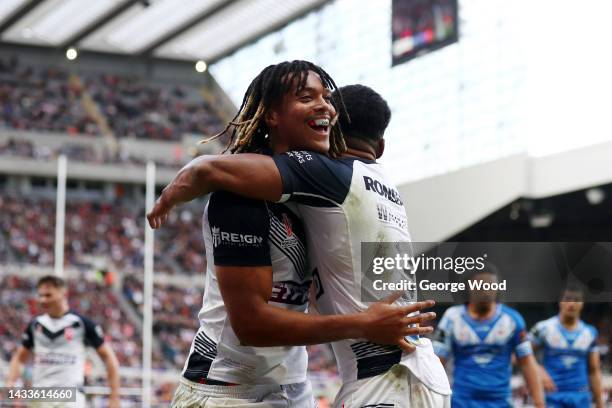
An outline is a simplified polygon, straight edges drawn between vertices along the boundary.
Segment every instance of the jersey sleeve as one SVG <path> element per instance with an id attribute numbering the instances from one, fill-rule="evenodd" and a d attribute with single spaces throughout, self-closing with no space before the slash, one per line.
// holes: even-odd
<path id="1" fill-rule="evenodd" d="M 589 326 L 589 330 L 591 331 L 593 338 L 592 342 L 589 346 L 588 351 L 589 353 L 598 352 L 599 348 L 597 344 L 598 332 L 596 328 L 592 326 Z"/>
<path id="2" fill-rule="evenodd" d="M 271 260 L 268 236 L 270 228 L 269 213 L 265 202 L 245 198 L 226 192 L 213 193 L 210 199 L 207 213 L 209 226 L 212 239 L 214 264 L 218 266 L 271 266 Z"/>
<path id="3" fill-rule="evenodd" d="M 286 153 L 275 155 L 273 159 L 280 173 L 283 185 L 283 193 L 280 202 L 289 201 L 295 201 L 299 202 L 309 199 L 317 198 L 331 201 L 336 204 L 341 204 L 347 196 L 350 186 L 352 175 L 352 166 L 341 160 L 332 159 L 324 155 L 306 151 L 291 151 Z"/>
<path id="4" fill-rule="evenodd" d="M 524 320 L 521 315 L 515 312 L 513 316 L 516 325 L 515 330 L 512 337 L 512 346 L 513 350 L 518 358 L 522 358 L 527 356 L 533 353 L 533 352 L 529 336 L 526 329 L 526 325 Z"/>
<path id="5" fill-rule="evenodd" d="M 34 334 L 33 329 L 35 323 L 33 319 L 28 325 L 24 331 L 22 335 L 22 343 L 21 341 L 22 346 L 29 350 L 33 349 L 34 345 Z"/>
<path id="6" fill-rule="evenodd" d="M 435 354 L 440 357 L 447 359 L 449 358 L 452 352 L 452 320 L 448 309 L 444 314 L 436 328 L 434 332 L 433 342 L 434 350 Z"/>
<path id="7" fill-rule="evenodd" d="M 544 340 L 545 332 L 544 334 L 545 327 L 544 322 L 539 322 L 530 330 L 529 335 L 529 339 L 534 345 L 538 347 L 542 347 L 544 344 Z"/>
<path id="8" fill-rule="evenodd" d="M 104 342 L 104 336 L 102 328 L 100 325 L 95 323 L 87 318 L 80 316 L 80 317 L 83 322 L 84 326 L 85 338 L 84 340 L 86 345 L 92 347 L 96 349 L 101 346 Z"/>

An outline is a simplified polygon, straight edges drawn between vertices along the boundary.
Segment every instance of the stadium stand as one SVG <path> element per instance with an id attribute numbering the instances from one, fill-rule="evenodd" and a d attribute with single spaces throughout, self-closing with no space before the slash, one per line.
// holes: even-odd
<path id="1" fill-rule="evenodd" d="M 2 106 L 2 115 L 0 119 L 0 126 L 14 129 L 27 130 L 57 131 L 71 134 L 92 135 L 100 135 L 100 130 L 94 120 L 78 102 L 82 91 L 77 85 L 69 82 L 69 74 L 63 70 L 54 68 L 22 66 L 16 58 L 7 59 L 0 60 L 0 102 Z"/>
<path id="2" fill-rule="evenodd" d="M 188 152 L 176 145 L 186 137 L 197 140 L 214 135 L 223 128 L 225 122 L 207 100 L 211 98 L 210 91 L 173 84 L 154 83 L 138 77 L 91 73 L 73 73 L 64 68 L 31 66 L 21 63 L 17 57 L 0 58 L 0 156 L 52 161 L 62 154 L 73 161 L 97 164 L 123 164 L 141 166 L 148 160 L 141 149 L 127 148 L 120 140 L 135 139 L 168 142 L 165 155 L 158 155 L 152 159 L 160 166 L 170 168 L 181 167 L 196 151 L 192 149 Z M 71 140 L 50 144 L 42 135 L 70 135 Z M 210 151 L 218 151 L 220 147 L 216 142 L 205 147 Z M 89 143 L 84 142 L 83 137 L 94 139 Z M 167 151 L 173 151 L 174 155 L 168 156 Z M 103 135 L 106 139 L 105 143 L 100 141 Z"/>
<path id="3" fill-rule="evenodd" d="M 1 127 L 23 130 L 35 130 L 65 132 L 69 134 L 95 136 L 102 135 L 101 124 L 96 121 L 95 112 L 88 112 L 87 106 L 83 101 L 83 95 L 90 96 L 116 136 L 163 140 L 179 140 L 185 133 L 211 135 L 222 129 L 223 123 L 208 103 L 195 91 L 175 85 L 170 87 L 150 84 L 139 78 L 114 75 L 88 75 L 83 81 L 75 75 L 59 68 L 37 68 L 20 64 L 17 58 L 0 60 L 0 102 L 2 106 Z"/>
<path id="4" fill-rule="evenodd" d="M 154 323 L 153 330 L 155 336 L 160 343 L 164 357 L 176 367 L 181 367 L 184 363 L 189 351 L 197 325 L 197 315 L 202 303 L 202 290 L 195 288 L 178 288 L 171 285 L 156 284 L 154 288 L 154 302 L 153 306 L 154 316 Z M 137 311 L 142 315 L 143 297 L 142 289 L 143 285 L 142 281 L 129 275 L 123 282 L 123 293 Z"/>
<path id="5" fill-rule="evenodd" d="M 67 204 L 66 213 L 66 235 L 65 256 L 69 265 L 86 268 L 102 266 L 125 271 L 132 271 L 142 268 L 144 209 L 124 199 L 113 202 L 72 201 Z M 53 262 L 53 250 L 55 205 L 53 199 L 25 197 L 4 194 L 0 199 L 0 232 L 8 243 L 5 257 L 20 264 L 34 264 L 50 266 Z M 180 273 L 195 274 L 203 272 L 201 221 L 194 208 L 187 206 L 171 217 L 168 230 L 161 232 L 156 253 L 171 255 L 158 258 L 156 269 L 168 273 Z"/>
<path id="6" fill-rule="evenodd" d="M 119 137 L 132 137 L 161 140 L 179 140 L 184 133 L 190 133 L 204 135 L 213 135 L 222 129 L 223 124 L 203 98 L 185 88 L 176 86 L 168 87 L 155 86 L 145 83 L 137 78 L 112 75 L 90 76 L 85 79 L 85 89 L 92 97 L 99 107 L 106 118 L 115 135 Z"/>
<path id="7" fill-rule="evenodd" d="M 51 148 L 47 146 L 34 143 L 30 140 L 14 137 L 16 138 L 8 138 L 5 143 L 0 143 L 0 156 L 5 156 L 25 158 L 40 160 L 54 160 L 61 155 L 65 155 L 71 161 L 101 164 L 126 164 L 142 166 L 146 164 L 144 159 L 123 151 L 113 154 L 108 151 L 101 151 L 90 145 L 68 143 L 56 148 Z M 156 159 L 155 162 L 158 166 L 176 169 L 183 163 L 176 160 L 170 160 Z"/>

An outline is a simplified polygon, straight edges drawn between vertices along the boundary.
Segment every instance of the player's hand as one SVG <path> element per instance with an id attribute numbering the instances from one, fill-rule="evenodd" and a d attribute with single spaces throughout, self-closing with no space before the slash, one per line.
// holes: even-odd
<path id="1" fill-rule="evenodd" d="M 396 345 L 409 353 L 415 351 L 415 346 L 408 343 L 403 337 L 408 336 L 421 335 L 433 332 L 433 327 L 409 327 L 412 325 L 416 325 L 433 320 L 436 316 L 435 312 L 421 313 L 411 316 L 406 316 L 409 314 L 419 312 L 424 309 L 431 307 L 436 303 L 432 300 L 423 301 L 404 306 L 391 305 L 391 304 L 401 297 L 402 293 L 397 293 L 383 300 L 373 304 L 363 313 L 365 320 L 364 322 L 363 337 L 374 343 Z"/>
<path id="2" fill-rule="evenodd" d="M 542 384 L 545 391 L 545 392 L 549 393 L 557 391 L 557 388 L 555 383 L 547 372 L 547 371 L 543 369 L 539 371 L 542 378 Z"/>
<path id="3" fill-rule="evenodd" d="M 150 226 L 154 229 L 160 228 L 164 224 L 168 217 L 169 213 L 174 206 L 166 200 L 163 193 L 160 197 L 156 202 L 152 210 L 147 214 L 147 218 Z"/>

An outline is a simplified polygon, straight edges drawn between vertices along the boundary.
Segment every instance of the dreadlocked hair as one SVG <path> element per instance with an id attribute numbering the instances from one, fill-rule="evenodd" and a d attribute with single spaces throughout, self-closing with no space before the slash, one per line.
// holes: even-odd
<path id="1" fill-rule="evenodd" d="M 207 142 L 221 137 L 232 129 L 227 148 L 223 151 L 233 153 L 260 152 L 269 145 L 267 137 L 269 130 L 264 119 L 266 111 L 296 85 L 296 93 L 300 92 L 306 85 L 309 70 L 319 75 L 323 85 L 331 91 L 337 90 L 336 84 L 326 71 L 311 62 L 299 60 L 289 62 L 284 62 L 266 67 L 251 83 L 247 89 L 237 113 L 234 117 L 220 133 L 203 142 Z M 333 123 L 330 134 L 330 156 L 337 157 L 346 150 L 346 145 L 338 123 Z M 337 113 L 348 115 L 340 92 L 336 91 L 332 100 L 337 112 L 341 107 L 342 111 Z"/>

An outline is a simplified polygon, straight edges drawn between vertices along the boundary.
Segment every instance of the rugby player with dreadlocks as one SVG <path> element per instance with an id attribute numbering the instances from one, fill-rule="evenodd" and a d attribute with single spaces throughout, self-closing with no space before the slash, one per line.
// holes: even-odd
<path id="1" fill-rule="evenodd" d="M 332 141 L 329 156 L 343 156 L 333 159 L 323 154 L 327 146 L 313 143 L 311 133 L 301 133 L 301 138 L 294 137 L 287 149 L 305 149 L 278 154 L 282 150 L 274 148 L 274 157 L 248 154 L 212 156 L 197 159 L 180 171 L 173 182 L 165 189 L 153 210 L 148 216 L 151 227 L 161 227 L 173 205 L 222 189 L 250 197 L 272 201 L 295 201 L 305 224 L 310 259 L 315 267 L 316 306 L 321 313 L 329 315 L 359 312 L 367 307 L 361 300 L 360 274 L 361 270 L 360 247 L 362 242 L 410 242 L 406 214 L 400 196 L 376 160 L 384 151 L 384 132 L 392 115 L 385 100 L 370 88 L 354 84 L 333 93 L 336 104 L 347 109 L 341 112 L 340 121 L 346 136 L 346 152 L 341 141 Z M 434 353 L 430 340 L 416 337 L 401 342 L 396 346 L 380 346 L 361 337 L 333 342 L 334 351 L 344 383 L 334 404 L 339 407 L 383 406 L 388 403 L 395 406 L 448 407 L 450 388 L 443 367 Z M 317 129 L 328 124 L 323 117 L 292 116 L 291 110 L 273 110 L 265 106 L 258 122 L 257 134 L 281 132 L 299 132 L 306 127 Z M 234 131 L 232 140 L 235 148 L 241 139 L 246 145 L 256 138 Z M 236 127 L 254 118 L 254 114 L 240 115 L 245 112 L 243 102 Z M 308 100 L 317 95 L 297 92 L 294 96 Z M 260 96 L 255 98 L 262 104 L 265 99 Z M 271 127 L 282 122 L 284 127 Z"/>
<path id="2" fill-rule="evenodd" d="M 404 336 L 429 332 L 430 328 L 409 326 L 434 318 L 433 312 L 407 318 L 410 313 L 432 306 L 432 301 L 405 306 L 391 306 L 396 296 L 351 314 L 306 315 L 308 294 L 313 272 L 306 256 L 306 236 L 300 221 L 292 211 L 284 205 L 244 198 L 227 192 L 217 192 L 210 197 L 203 220 L 207 263 L 206 290 L 199 315 L 200 327 L 194 339 L 172 407 L 212 406 L 223 401 L 224 406 L 286 407 L 288 399 L 293 407 L 313 407 L 312 393 L 306 376 L 307 356 L 303 345 L 330 342 L 352 338 L 365 338 L 374 342 L 404 346 Z M 337 112 L 331 102 L 331 93 L 335 86 L 331 78 L 316 65 L 301 60 L 269 66 L 256 77 L 249 87 L 239 111 L 233 122 L 231 151 L 235 153 L 258 152 L 280 153 L 294 147 L 338 154 L 344 147 L 340 132 L 330 124 Z"/>

